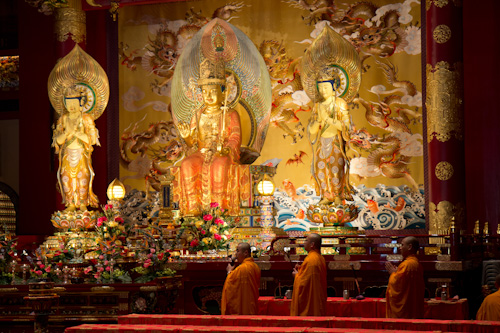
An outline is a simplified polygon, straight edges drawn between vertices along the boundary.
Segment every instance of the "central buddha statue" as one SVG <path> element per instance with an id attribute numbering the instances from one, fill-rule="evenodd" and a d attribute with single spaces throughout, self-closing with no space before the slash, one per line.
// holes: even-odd
<path id="1" fill-rule="evenodd" d="M 237 215 L 239 211 L 239 202 L 238 195 L 231 195 L 234 191 L 237 168 L 230 167 L 239 164 L 240 158 L 241 134 L 241 126 L 239 114 L 233 109 L 227 107 L 227 94 L 224 62 L 220 59 L 213 62 L 206 58 L 200 65 L 200 76 L 198 83 L 201 90 L 204 106 L 192 118 L 190 123 L 178 123 L 178 129 L 188 148 L 187 156 L 180 165 L 180 178 L 182 191 L 181 198 L 181 210 L 184 215 L 193 216 L 201 214 L 201 210 L 214 202 L 218 203 L 220 207 L 232 214 Z"/>

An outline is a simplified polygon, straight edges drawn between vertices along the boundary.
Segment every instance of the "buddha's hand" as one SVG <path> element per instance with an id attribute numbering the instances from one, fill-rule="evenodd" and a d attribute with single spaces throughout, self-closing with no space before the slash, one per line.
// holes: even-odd
<path id="1" fill-rule="evenodd" d="M 179 123 L 177 126 L 179 133 L 183 139 L 184 139 L 190 136 L 190 125 L 187 123 Z"/>

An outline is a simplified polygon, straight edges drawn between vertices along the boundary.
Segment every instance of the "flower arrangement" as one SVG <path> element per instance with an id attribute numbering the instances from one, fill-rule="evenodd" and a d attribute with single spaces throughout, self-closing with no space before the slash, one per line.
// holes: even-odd
<path id="1" fill-rule="evenodd" d="M 149 251 L 136 251 L 136 259 L 138 260 L 139 266 L 132 269 L 132 270 L 140 275 L 134 282 L 141 283 L 146 283 L 155 279 L 159 277 L 172 276 L 176 275 L 176 271 L 165 267 L 165 263 L 167 263 L 170 256 L 170 250 L 160 250 L 158 251 L 154 248 L 150 248 Z"/>
<path id="2" fill-rule="evenodd" d="M 180 229 L 177 236 L 179 238 L 185 236 L 189 246 L 189 249 L 196 252 L 198 251 L 217 250 L 227 248 L 228 242 L 231 237 L 230 229 L 234 227 L 236 222 L 234 218 L 227 216 L 225 210 L 221 208 L 217 202 L 212 202 L 207 210 L 202 211 L 201 220 L 200 217 L 185 218 L 181 225 Z"/>
<path id="3" fill-rule="evenodd" d="M 18 89 L 19 87 L 19 56 L 5 56 L 0 58 L 0 88 L 5 89 L 13 88 Z"/>
<path id="4" fill-rule="evenodd" d="M 14 261 L 16 265 L 21 259 L 18 257 L 16 248 L 17 244 L 17 239 L 11 239 L 10 235 L 5 235 L 0 235 L 0 284 L 10 284 L 12 279 L 11 265 Z"/>
<path id="5" fill-rule="evenodd" d="M 98 218 L 95 229 L 97 236 L 95 240 L 98 245 L 99 245 L 98 254 L 103 255 L 117 256 L 123 251 L 123 242 L 128 232 L 123 219 L 118 214 L 118 210 L 112 207 L 112 205 L 108 204 L 103 207 L 104 215 Z"/>

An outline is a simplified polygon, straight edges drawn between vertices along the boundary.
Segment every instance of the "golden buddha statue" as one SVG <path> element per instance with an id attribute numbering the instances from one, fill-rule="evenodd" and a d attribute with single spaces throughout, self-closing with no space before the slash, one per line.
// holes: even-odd
<path id="1" fill-rule="evenodd" d="M 94 175 L 91 160 L 91 154 L 93 150 L 93 145 L 100 145 L 98 138 L 98 131 L 91 116 L 87 114 L 83 113 L 83 105 L 86 104 L 86 96 L 75 86 L 70 86 L 65 91 L 63 100 L 66 111 L 58 120 L 56 127 L 53 133 L 53 143 L 52 145 L 59 156 L 58 183 L 63 199 L 67 211 L 73 211 L 78 208 L 83 211 L 87 211 L 87 206 L 98 207 L 98 202 L 97 196 L 92 192 L 92 186 Z"/>
<path id="2" fill-rule="evenodd" d="M 317 81 L 317 88 L 321 101 L 315 103 L 312 116 L 308 126 L 308 130 L 315 153 L 312 168 L 317 185 L 316 191 L 322 198 L 319 204 L 329 204 L 333 202 L 338 206 L 342 203 L 342 200 L 352 200 L 352 195 L 353 190 L 349 182 L 349 161 L 346 154 L 346 144 L 349 140 L 349 132 L 351 128 L 351 122 L 346 101 L 339 97 L 336 93 L 340 85 L 340 78 L 335 73 L 331 67 L 324 68 Z"/>
<path id="3" fill-rule="evenodd" d="M 238 215 L 240 205 L 237 184 L 237 169 L 230 166 L 239 165 L 241 140 L 241 127 L 239 114 L 233 109 L 227 107 L 227 94 L 224 62 L 220 59 L 214 62 L 206 58 L 200 65 L 200 77 L 198 81 L 202 94 L 204 105 L 192 118 L 190 123 L 178 123 L 179 132 L 189 149 L 188 155 L 182 162 L 180 166 L 180 176 L 182 192 L 181 196 L 180 207 L 184 215 L 199 215 L 202 209 L 214 201 L 231 214 Z"/>

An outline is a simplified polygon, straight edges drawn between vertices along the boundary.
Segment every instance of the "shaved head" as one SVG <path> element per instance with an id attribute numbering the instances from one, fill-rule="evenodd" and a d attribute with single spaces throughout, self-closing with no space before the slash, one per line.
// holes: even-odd
<path id="1" fill-rule="evenodd" d="M 416 253 L 419 249 L 419 242 L 417 238 L 412 236 L 410 236 L 403 239 L 403 242 L 406 242 L 406 244 L 411 245 L 410 253 Z"/>
<path id="2" fill-rule="evenodd" d="M 251 254 L 251 248 L 249 244 L 250 243 L 241 242 L 243 243 L 239 243 L 238 246 L 240 248 L 241 252 L 248 252 L 248 256 L 249 255 Z"/>
<path id="3" fill-rule="evenodd" d="M 321 247 L 321 236 L 319 234 L 315 233 L 310 233 L 308 237 L 310 237 L 311 242 L 314 243 L 314 248 L 316 249 L 320 249 Z"/>

